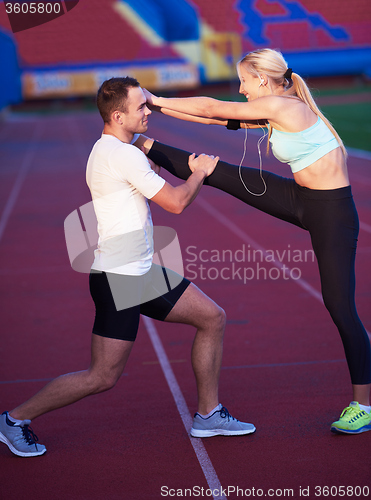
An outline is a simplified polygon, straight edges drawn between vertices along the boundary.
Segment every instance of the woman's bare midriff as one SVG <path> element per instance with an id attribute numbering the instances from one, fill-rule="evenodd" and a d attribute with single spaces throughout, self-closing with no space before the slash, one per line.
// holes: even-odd
<path id="1" fill-rule="evenodd" d="M 345 159 L 342 150 L 338 147 L 304 169 L 294 174 L 294 178 L 297 184 L 311 189 L 324 190 L 338 189 L 349 185 L 349 178 Z"/>

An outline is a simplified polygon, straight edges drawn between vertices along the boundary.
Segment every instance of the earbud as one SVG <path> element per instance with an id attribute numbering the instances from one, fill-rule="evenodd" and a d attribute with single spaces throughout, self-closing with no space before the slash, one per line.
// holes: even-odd
<path id="1" fill-rule="evenodd" d="M 264 80 L 261 76 L 260 78 L 260 83 L 259 87 L 264 84 Z"/>

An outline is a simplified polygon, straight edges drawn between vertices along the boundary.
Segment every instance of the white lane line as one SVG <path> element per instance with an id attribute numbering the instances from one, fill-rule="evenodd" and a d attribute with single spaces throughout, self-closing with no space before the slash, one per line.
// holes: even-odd
<path id="1" fill-rule="evenodd" d="M 76 150 L 78 154 L 79 160 L 83 168 L 86 168 L 87 163 L 91 148 L 89 150 L 83 146 L 83 140 L 81 134 L 81 130 L 77 122 L 76 115 L 73 120 L 72 117 L 68 117 L 68 126 L 66 123 L 66 127 L 70 133 Z M 91 146 L 92 147 L 94 143 L 92 143 Z"/>
<path id="2" fill-rule="evenodd" d="M 271 263 L 280 270 L 284 271 L 284 267 L 288 274 L 286 275 L 291 275 L 289 267 L 276 260 L 272 259 L 272 255 L 268 253 L 266 249 L 259 244 L 242 230 L 231 220 L 204 199 L 199 197 L 194 201 L 198 204 L 210 215 L 227 228 L 246 243 L 257 250 L 261 251 L 264 256 L 268 258 Z M 296 283 L 318 300 L 323 303 L 322 294 L 303 279 L 299 278 L 300 279 L 293 279 Z"/>
<path id="3" fill-rule="evenodd" d="M 34 158 L 37 148 L 37 143 L 40 138 L 42 130 L 40 122 L 38 122 L 36 126 L 28 148 L 21 164 L 21 166 L 14 184 L 7 201 L 0 219 L 0 240 L 2 238 L 10 216 L 15 205 L 24 181 Z"/>
<path id="4" fill-rule="evenodd" d="M 193 421 L 182 393 L 169 362 L 169 361 L 157 332 L 156 328 L 152 319 L 142 316 L 146 328 L 154 349 L 171 392 L 187 433 L 189 434 Z M 209 487 L 213 492 L 213 500 L 226 500 L 225 494 L 221 494 L 222 488 L 217 475 L 201 439 L 189 437 L 192 445 Z"/>
<path id="5" fill-rule="evenodd" d="M 360 221 L 360 229 L 369 233 L 371 233 L 371 225 L 369 225 L 365 223 Z"/>

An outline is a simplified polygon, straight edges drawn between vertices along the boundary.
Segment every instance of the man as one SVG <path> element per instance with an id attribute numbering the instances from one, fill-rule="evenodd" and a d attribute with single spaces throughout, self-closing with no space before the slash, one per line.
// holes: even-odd
<path id="1" fill-rule="evenodd" d="M 140 313 L 164 321 L 194 325 L 197 329 L 192 350 L 192 364 L 196 379 L 198 395 L 198 411 L 195 415 L 191 434 L 196 437 L 249 434 L 255 431 L 255 426 L 235 420 L 218 401 L 218 383 L 222 354 L 222 343 L 225 325 L 225 312 L 186 278 L 179 277 L 176 286 L 169 286 L 170 282 L 174 283 L 174 273 L 153 264 L 152 221 L 147 198 L 171 213 L 180 213 L 195 199 L 206 177 L 212 173 L 219 158 L 205 155 L 188 157 L 192 174 L 187 181 L 174 188 L 158 175 L 149 163 L 144 153 L 131 143 L 146 140 L 135 135 L 144 133 L 148 127 L 148 117 L 151 113 L 146 104 L 144 93 L 136 80 L 128 77 L 111 79 L 103 83 L 98 92 L 97 105 L 104 122 L 103 134 L 94 146 L 87 164 L 87 180 L 91 193 L 98 222 L 99 242 L 90 276 L 90 291 L 96 307 L 96 315 L 93 328 L 91 365 L 87 370 L 64 375 L 53 380 L 33 397 L 8 413 L 4 412 L 0 417 L 0 439 L 17 455 L 25 457 L 42 455 L 46 450 L 45 446 L 36 443 L 37 439 L 29 425 L 31 420 L 45 413 L 75 402 L 89 395 L 105 391 L 113 387 L 121 376 L 136 338 Z M 134 304 L 116 306 L 128 289 L 135 300 Z M 161 280 L 168 285 L 161 296 L 155 293 Z M 146 300 L 146 293 L 153 299 Z"/>

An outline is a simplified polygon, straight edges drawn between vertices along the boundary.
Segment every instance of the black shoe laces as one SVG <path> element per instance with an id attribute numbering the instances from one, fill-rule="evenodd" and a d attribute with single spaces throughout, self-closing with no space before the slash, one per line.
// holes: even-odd
<path id="1" fill-rule="evenodd" d="M 228 418 L 228 422 L 230 420 L 236 420 L 229 412 L 227 408 L 223 406 L 220 411 L 220 414 L 221 418 Z"/>
<path id="2" fill-rule="evenodd" d="M 29 445 L 33 445 L 34 444 L 37 448 L 36 442 L 38 441 L 38 437 L 34 434 L 33 430 L 28 426 L 30 425 L 25 425 L 22 427 L 22 432 L 24 437 L 26 441 Z"/>

